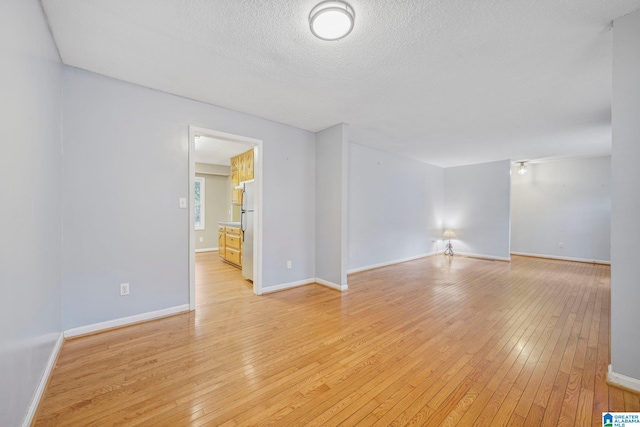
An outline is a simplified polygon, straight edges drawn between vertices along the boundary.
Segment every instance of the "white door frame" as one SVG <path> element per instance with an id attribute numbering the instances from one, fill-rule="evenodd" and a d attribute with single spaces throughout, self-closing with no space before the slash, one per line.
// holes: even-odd
<path id="1" fill-rule="evenodd" d="M 255 149 L 254 179 L 255 197 L 254 234 L 254 269 L 253 292 L 257 295 L 262 295 L 262 254 L 263 218 L 262 214 L 263 198 L 263 141 L 256 139 L 189 125 L 189 172 L 189 245 L 189 302 L 190 310 L 195 310 L 195 220 L 194 216 L 195 208 L 194 190 L 195 168 L 195 137 L 198 135 L 247 144 Z"/>

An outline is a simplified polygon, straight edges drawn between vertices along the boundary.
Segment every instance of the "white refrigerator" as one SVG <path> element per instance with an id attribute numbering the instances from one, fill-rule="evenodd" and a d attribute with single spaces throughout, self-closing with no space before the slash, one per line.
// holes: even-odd
<path id="1" fill-rule="evenodd" d="M 242 197 L 241 214 L 242 246 L 242 275 L 247 279 L 253 281 L 253 262 L 254 250 L 253 246 L 254 240 L 254 202 L 255 194 L 253 181 L 247 181 L 242 183 L 243 189 Z"/>

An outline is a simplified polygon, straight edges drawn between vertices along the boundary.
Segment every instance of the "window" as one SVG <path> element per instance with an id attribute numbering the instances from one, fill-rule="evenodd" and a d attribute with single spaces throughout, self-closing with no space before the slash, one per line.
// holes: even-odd
<path id="1" fill-rule="evenodd" d="M 196 177 L 194 184 L 195 215 L 195 230 L 205 230 L 205 182 L 204 178 L 200 177 Z"/>

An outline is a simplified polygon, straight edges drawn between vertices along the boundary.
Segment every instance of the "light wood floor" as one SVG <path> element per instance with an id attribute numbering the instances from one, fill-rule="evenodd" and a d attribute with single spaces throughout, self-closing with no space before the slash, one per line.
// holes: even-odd
<path id="1" fill-rule="evenodd" d="M 467 426 L 535 425 L 600 426 L 602 411 L 640 411 L 640 397 L 605 384 L 609 359 L 610 269 L 606 266 L 516 257 L 510 263 L 455 257 L 450 263 L 441 255 L 349 276 L 349 291 L 342 293 L 314 284 L 257 298 L 236 269 L 220 262 L 215 253 L 197 254 L 197 311 L 65 342 L 37 416 L 36 426 L 96 425 L 205 426 L 273 425 L 277 426 L 388 425 Z"/>

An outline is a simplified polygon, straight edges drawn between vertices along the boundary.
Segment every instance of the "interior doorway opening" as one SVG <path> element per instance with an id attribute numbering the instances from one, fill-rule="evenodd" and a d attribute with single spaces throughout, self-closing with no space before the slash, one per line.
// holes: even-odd
<path id="1" fill-rule="evenodd" d="M 262 176 L 263 148 L 261 140 L 199 127 L 189 126 L 189 278 L 189 297 L 190 309 L 194 311 L 196 304 L 195 267 L 196 241 L 196 226 L 201 224 L 201 217 L 196 222 L 196 215 L 201 213 L 200 208 L 196 209 L 196 161 L 203 158 L 198 151 L 197 146 L 202 145 L 200 141 L 206 142 L 211 146 L 213 140 L 214 159 L 223 159 L 229 156 L 229 160 L 236 154 L 253 149 L 253 162 L 252 179 L 234 186 L 230 190 L 232 195 L 228 201 L 229 211 L 228 220 L 239 219 L 242 210 L 237 197 L 233 199 L 234 188 L 240 193 L 244 185 L 250 183 L 253 190 L 253 212 L 251 216 L 242 214 L 243 222 L 251 221 L 247 224 L 242 224 L 243 229 L 250 225 L 254 232 L 249 241 L 253 254 L 250 264 L 253 280 L 253 294 L 262 295 Z M 214 227 L 217 233 L 218 224 L 210 224 L 209 227 Z"/>

